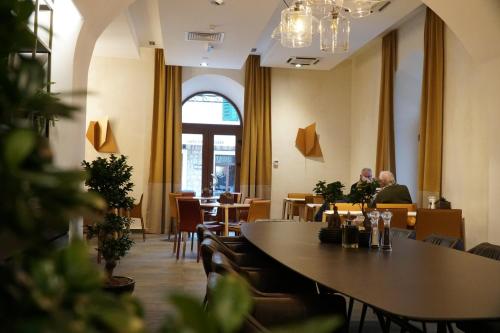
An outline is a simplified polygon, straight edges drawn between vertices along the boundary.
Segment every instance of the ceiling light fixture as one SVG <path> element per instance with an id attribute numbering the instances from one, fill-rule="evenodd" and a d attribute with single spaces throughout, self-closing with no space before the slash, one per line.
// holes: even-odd
<path id="1" fill-rule="evenodd" d="M 300 64 L 295 64 L 296 69 L 297 68 L 301 68 L 303 66 Z"/>
<path id="2" fill-rule="evenodd" d="M 273 31 L 271 37 L 274 39 L 280 39 L 282 47 L 291 48 L 301 48 L 310 46 L 312 41 L 312 35 L 319 32 L 320 38 L 320 49 L 325 52 L 336 53 L 343 53 L 349 51 L 350 25 L 350 18 L 363 18 L 373 13 L 372 8 L 377 4 L 388 0 L 294 0 L 290 7 L 285 0 L 284 0 L 282 1 L 288 6 L 281 13 L 281 19 L 280 23 Z"/>
<path id="3" fill-rule="evenodd" d="M 204 61 L 205 62 L 201 62 L 200 66 L 205 67 L 209 66 L 208 65 L 208 63 Z"/>

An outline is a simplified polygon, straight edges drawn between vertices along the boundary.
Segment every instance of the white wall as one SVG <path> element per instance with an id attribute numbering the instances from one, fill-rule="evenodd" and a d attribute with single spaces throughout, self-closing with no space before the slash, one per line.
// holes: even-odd
<path id="1" fill-rule="evenodd" d="M 53 29 L 54 27 L 52 54 L 52 68 L 51 79 L 54 83 L 51 88 L 53 93 L 66 93 L 59 96 L 70 105 L 74 103 L 71 93 L 73 90 L 73 71 L 76 41 L 82 25 L 82 19 L 78 11 L 72 1 L 55 1 L 54 8 Z M 52 148 L 55 153 L 55 163 L 62 167 L 79 167 L 84 157 L 83 144 L 83 140 L 78 131 L 79 127 L 78 123 L 82 121 L 85 117 L 84 111 L 80 111 L 76 116 L 77 121 L 67 120 L 57 120 L 55 127 L 50 127 L 50 140 Z"/>
<path id="2" fill-rule="evenodd" d="M 417 197 L 418 153 L 418 141 L 423 65 L 424 28 L 425 22 L 425 8 L 421 8 L 418 13 L 399 27 L 398 32 L 398 63 L 395 75 L 394 98 L 395 151 L 396 157 L 396 171 L 398 183 L 407 185 L 410 191 L 414 203 Z"/>
<path id="3" fill-rule="evenodd" d="M 118 145 L 118 154 L 122 154 L 128 157 L 129 163 L 133 167 L 132 180 L 135 186 L 132 195 L 138 202 L 141 194 L 146 192 L 149 173 L 149 164 L 154 88 L 154 49 L 148 48 L 140 48 L 140 59 L 93 57 L 90 65 L 88 81 L 87 112 L 87 124 L 92 121 L 104 116 L 108 117 Z M 93 160 L 98 156 L 108 157 L 109 154 L 98 153 L 86 139 L 85 148 L 85 160 Z"/>
<path id="4" fill-rule="evenodd" d="M 318 180 L 325 180 L 329 182 L 338 180 L 346 184 L 350 184 L 349 170 L 350 152 L 351 148 L 349 132 L 350 117 L 349 113 L 351 93 L 351 61 L 346 61 L 331 71 L 326 72 L 288 69 L 272 69 L 272 99 L 271 103 L 272 115 L 272 158 L 279 161 L 279 168 L 273 168 L 272 175 L 272 190 L 271 194 L 272 206 L 271 214 L 273 218 L 281 218 L 282 200 L 290 192 L 311 193 L 314 186 Z M 323 154 L 323 159 L 310 159 L 303 156 L 294 145 L 298 128 L 303 128 L 314 122 L 317 126 L 317 131 Z"/>
<path id="5" fill-rule="evenodd" d="M 359 178 L 360 170 L 365 167 L 370 167 L 375 171 L 378 122 L 380 90 L 381 60 L 381 39 L 378 38 L 357 52 L 352 58 L 352 63 L 350 125 L 350 137 L 352 149 L 350 155 L 350 179 L 352 183 Z"/>

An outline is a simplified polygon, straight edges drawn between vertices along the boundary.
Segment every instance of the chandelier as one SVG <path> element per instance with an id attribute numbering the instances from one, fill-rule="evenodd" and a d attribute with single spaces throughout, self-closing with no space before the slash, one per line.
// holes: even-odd
<path id="1" fill-rule="evenodd" d="M 281 12 L 281 20 L 279 26 L 274 29 L 271 37 L 275 39 L 280 39 L 282 47 L 297 48 L 309 47 L 312 43 L 313 35 L 319 33 L 320 37 L 320 49 L 325 52 L 336 53 L 343 53 L 349 51 L 350 23 L 350 18 L 362 18 L 372 14 L 371 10 L 374 5 L 385 0 L 295 0 L 292 4 L 286 8 Z"/>

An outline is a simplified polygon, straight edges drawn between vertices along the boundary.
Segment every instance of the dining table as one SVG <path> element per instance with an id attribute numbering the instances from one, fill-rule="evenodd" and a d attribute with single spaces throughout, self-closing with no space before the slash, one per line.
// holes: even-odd
<path id="1" fill-rule="evenodd" d="M 298 206 L 300 211 L 299 214 L 299 222 L 300 220 L 302 215 L 302 211 L 304 208 L 306 202 L 306 198 L 288 198 L 288 197 L 283 199 L 282 215 L 282 219 L 293 219 L 293 215 L 294 207 Z"/>
<path id="2" fill-rule="evenodd" d="M 256 222 L 242 226 L 242 234 L 249 242 L 280 263 L 325 287 L 372 307 L 382 323 L 385 318 L 390 318 L 411 332 L 421 332 L 420 328 L 409 321 L 438 323 L 438 332 L 446 332 L 447 323 L 461 321 L 500 320 L 500 266 L 499 262 L 465 252 L 405 238 L 393 238 L 392 243 L 392 251 L 375 250 L 367 248 L 347 249 L 338 244 L 321 243 L 318 238 L 319 230 L 325 225 L 321 223 L 274 222 Z"/>
<path id="3" fill-rule="evenodd" d="M 234 203 L 230 204 L 230 203 L 208 202 L 201 202 L 200 205 L 203 208 L 209 208 L 214 209 L 212 208 L 224 209 L 224 235 L 227 236 L 229 235 L 229 210 L 232 209 L 248 209 L 250 206 L 250 204 L 238 203 Z"/>

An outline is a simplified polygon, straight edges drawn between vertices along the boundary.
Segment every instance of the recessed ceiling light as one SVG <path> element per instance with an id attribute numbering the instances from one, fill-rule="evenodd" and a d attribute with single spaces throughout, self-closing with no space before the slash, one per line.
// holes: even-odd
<path id="1" fill-rule="evenodd" d="M 200 66 L 205 67 L 209 66 L 208 65 L 208 63 L 206 62 L 201 62 Z"/>
<path id="2" fill-rule="evenodd" d="M 300 64 L 295 64 L 296 69 L 297 68 L 301 68 L 303 66 Z"/>

